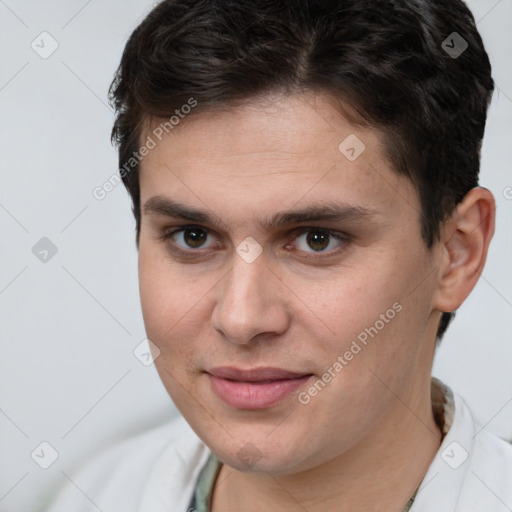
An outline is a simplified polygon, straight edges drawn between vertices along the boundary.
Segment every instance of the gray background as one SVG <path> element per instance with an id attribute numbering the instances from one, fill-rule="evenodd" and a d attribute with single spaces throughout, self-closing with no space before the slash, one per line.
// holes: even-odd
<path id="1" fill-rule="evenodd" d="M 0 509 L 5 512 L 32 511 L 50 489 L 63 483 L 74 467 L 103 448 L 177 414 L 153 367 L 143 365 L 132 352 L 145 337 L 139 301 L 134 226 L 128 194 L 121 184 L 100 201 L 91 192 L 115 174 L 118 160 L 109 140 L 113 116 L 105 95 L 127 38 L 153 4 L 145 0 L 71 1 L 0 0 L 0 162 L 1 174 L 0 197 L 1 262 L 0 269 L 1 352 L 0 361 Z M 492 103 L 483 151 L 481 183 L 493 192 L 497 201 L 497 230 L 482 279 L 459 313 L 436 355 L 434 372 L 468 401 L 480 423 L 501 436 L 512 438 L 512 265 L 512 66 L 512 0 L 475 0 L 469 1 L 492 61 L 497 90 Z M 30 456 L 43 440 L 51 444 L 60 456 L 44 471 Z M 59 45 L 56 51 L 44 60 L 31 46 L 32 41 L 42 46 L 39 35 L 46 30 Z M 31 250 L 45 236 L 59 251 L 44 263 Z M 41 465 L 50 452 L 44 449 L 36 459 Z M 39 51 L 52 49 L 49 35 Z"/>

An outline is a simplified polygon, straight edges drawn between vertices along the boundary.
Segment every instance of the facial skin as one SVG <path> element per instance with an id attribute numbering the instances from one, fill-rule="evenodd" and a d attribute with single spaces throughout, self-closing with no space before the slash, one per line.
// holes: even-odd
<path id="1" fill-rule="evenodd" d="M 213 510 L 323 510 L 327 509 L 400 511 L 418 486 L 439 446 L 441 435 L 433 419 L 430 398 L 430 376 L 440 309 L 455 310 L 475 286 L 493 230 L 492 195 L 477 188 L 452 222 L 443 227 L 443 241 L 428 251 L 420 235 L 420 204 L 412 183 L 392 171 L 377 131 L 351 126 L 324 96 L 309 94 L 301 96 L 276 96 L 233 110 L 203 113 L 184 120 L 142 160 L 140 176 L 142 216 L 139 250 L 139 277 L 142 308 L 148 338 L 161 350 L 155 364 L 169 395 L 192 428 L 224 464 L 214 493 Z M 207 370 L 220 365 L 248 369 L 272 366 L 313 376 L 304 386 L 273 406 L 256 410 L 231 408 L 214 393 Z M 260 224 L 279 213 L 331 202 L 355 206 L 373 212 L 367 218 L 293 223 L 266 229 Z M 299 401 L 299 393 L 305 392 L 348 351 L 358 335 L 374 325 L 397 302 L 402 308 L 361 349 L 306 405 Z M 154 195 L 164 197 L 218 217 L 223 225 L 170 218 L 143 208 Z M 349 134 L 355 134 L 367 147 L 355 161 L 349 161 L 337 148 Z M 235 250 L 248 236 L 256 240 L 264 251 L 249 264 Z M 193 226 L 206 236 L 201 243 L 183 230 L 167 240 L 159 240 L 168 230 Z M 347 241 L 312 238 L 320 229 L 349 234 Z M 255 455 L 250 468 L 241 458 L 244 449 Z"/>

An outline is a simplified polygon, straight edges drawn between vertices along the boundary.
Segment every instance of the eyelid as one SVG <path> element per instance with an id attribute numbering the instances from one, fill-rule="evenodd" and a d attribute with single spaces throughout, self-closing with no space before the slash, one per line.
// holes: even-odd
<path id="1" fill-rule="evenodd" d="M 342 247 L 351 241 L 353 237 L 347 233 L 317 226 L 299 226 L 292 229 L 289 233 L 294 236 L 294 239 L 306 232 L 313 231 L 321 232 L 327 234 L 332 237 L 341 242 L 341 246 L 337 248 L 324 252 L 318 252 L 316 257 L 314 251 L 311 253 L 303 251 L 297 251 L 307 254 L 313 254 L 313 256 L 301 256 L 302 259 L 319 259 L 322 257 L 328 257 L 339 252 Z M 177 226 L 164 230 L 162 235 L 158 236 L 158 242 L 170 242 L 174 234 L 189 229 L 200 229 L 205 231 L 207 235 L 214 232 L 208 228 L 198 225 L 184 225 Z M 206 251 L 201 248 L 196 250 L 192 249 L 186 250 L 174 244 L 172 251 L 187 257 L 194 257 L 194 254 L 199 255 Z M 286 242 L 286 246 L 291 245 Z"/>

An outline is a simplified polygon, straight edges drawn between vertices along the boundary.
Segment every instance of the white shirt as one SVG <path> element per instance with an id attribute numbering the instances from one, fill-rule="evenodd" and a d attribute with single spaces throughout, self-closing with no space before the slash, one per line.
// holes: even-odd
<path id="1" fill-rule="evenodd" d="M 46 512 L 115 512 L 189 512 L 189 505 L 199 473 L 207 461 L 210 451 L 191 429 L 184 419 L 180 417 L 150 431 L 138 435 L 114 446 L 90 462 L 78 473 L 70 476 L 71 480 Z M 476 425 L 469 409 L 461 397 L 448 391 L 453 404 L 444 414 L 452 417 L 446 418 L 449 429 L 421 484 L 410 512 L 512 512 L 512 445 Z"/>

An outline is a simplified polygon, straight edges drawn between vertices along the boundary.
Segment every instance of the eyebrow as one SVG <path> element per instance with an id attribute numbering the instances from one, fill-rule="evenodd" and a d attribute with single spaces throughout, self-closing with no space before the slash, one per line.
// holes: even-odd
<path id="1" fill-rule="evenodd" d="M 363 221 L 367 222 L 378 216 L 379 212 L 374 209 L 357 205 L 329 201 L 318 205 L 312 205 L 296 210 L 279 212 L 259 223 L 263 229 L 270 230 L 283 226 L 311 221 L 343 221 L 350 222 Z M 154 214 L 176 219 L 181 219 L 197 223 L 215 225 L 229 230 L 228 226 L 216 215 L 208 211 L 177 202 L 164 196 L 153 196 L 147 200 L 143 207 L 143 212 L 147 215 Z"/>

